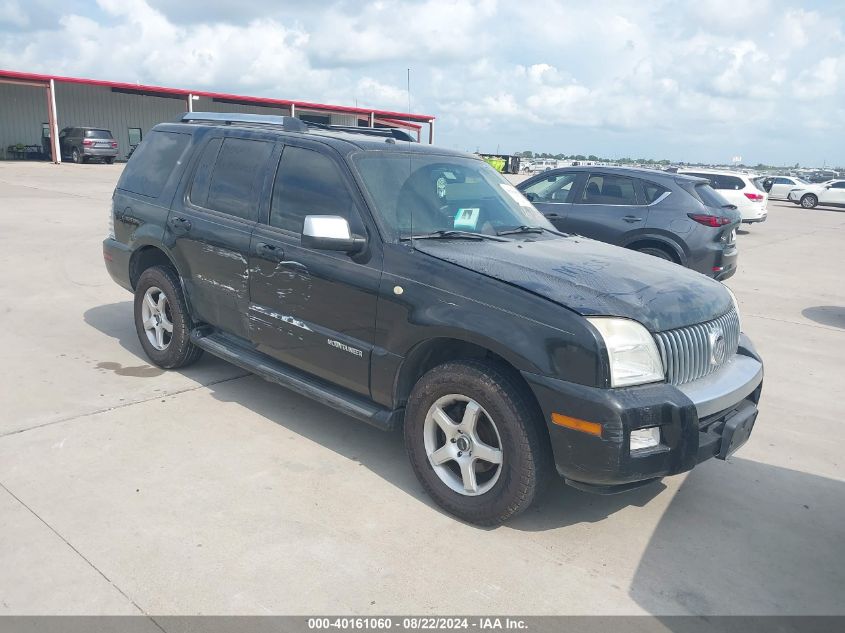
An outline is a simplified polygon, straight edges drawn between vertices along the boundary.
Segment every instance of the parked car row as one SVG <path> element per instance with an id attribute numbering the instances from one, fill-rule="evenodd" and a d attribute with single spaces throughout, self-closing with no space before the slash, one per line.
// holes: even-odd
<path id="1" fill-rule="evenodd" d="M 295 118 L 194 112 L 180 122 L 157 125 L 132 155 L 113 194 L 110 234 L 102 243 L 106 267 L 115 281 L 134 294 L 135 329 L 150 361 L 169 370 L 187 366 L 205 351 L 384 430 L 402 429 L 409 459 L 422 486 L 441 507 L 468 522 L 498 524 L 527 509 L 556 471 L 572 487 L 602 494 L 626 491 L 692 468 L 710 457 L 725 459 L 747 441 L 756 420 L 763 379 L 763 363 L 742 330 L 737 300 L 723 283 L 659 258 L 570 234 L 564 222 L 556 226 L 498 172 L 477 157 L 437 147 L 408 143 L 402 132 L 368 128 L 340 130 L 310 127 Z M 523 188 L 553 221 L 595 213 L 612 236 L 630 224 L 659 242 L 640 246 L 709 268 L 710 276 L 723 276 L 734 263 L 738 211 L 702 178 L 588 168 L 545 174 Z"/>

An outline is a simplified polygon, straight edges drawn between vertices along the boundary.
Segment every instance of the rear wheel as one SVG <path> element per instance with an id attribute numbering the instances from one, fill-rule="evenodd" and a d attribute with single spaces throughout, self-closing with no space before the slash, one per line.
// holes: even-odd
<path id="1" fill-rule="evenodd" d="M 496 525 L 525 510 L 533 502 L 552 473 L 551 449 L 542 427 L 542 417 L 529 392 L 502 368 L 490 363 L 467 360 L 449 362 L 432 369 L 417 382 L 409 398 L 405 419 L 405 445 L 416 476 L 436 503 L 449 512 L 467 521 L 481 525 Z"/>
<path id="2" fill-rule="evenodd" d="M 154 266 L 144 271 L 139 278 L 135 291 L 134 314 L 137 334 L 146 354 L 154 364 L 167 369 L 183 367 L 193 363 L 201 356 L 202 350 L 191 343 L 190 332 L 193 326 L 177 275 L 170 267 Z"/>
<path id="3" fill-rule="evenodd" d="M 811 209 L 817 206 L 818 202 L 818 198 L 813 194 L 806 194 L 800 198 L 800 202 L 801 206 L 807 209 Z"/>
<path id="4" fill-rule="evenodd" d="M 645 247 L 641 247 L 636 249 L 638 252 L 653 256 L 668 261 L 675 262 L 675 258 L 666 250 L 659 247 L 651 246 L 647 246 Z"/>
<path id="5" fill-rule="evenodd" d="M 74 148 L 71 157 L 73 162 L 77 164 L 81 164 L 84 162 L 82 154 L 80 153 L 78 149 Z"/>
<path id="6" fill-rule="evenodd" d="M 109 165 L 114 163 L 114 157 L 106 157 L 105 159 L 104 157 L 104 162 Z"/>

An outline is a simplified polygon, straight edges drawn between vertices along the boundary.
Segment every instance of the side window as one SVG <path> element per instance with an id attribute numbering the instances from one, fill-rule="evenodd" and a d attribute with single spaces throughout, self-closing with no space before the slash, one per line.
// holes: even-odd
<path id="1" fill-rule="evenodd" d="M 170 175 L 179 163 L 188 146 L 191 136 L 187 134 L 161 131 L 151 132 L 145 142 L 140 145 L 123 171 L 118 187 L 138 194 L 153 198 L 157 198 L 160 194 Z"/>
<path id="2" fill-rule="evenodd" d="M 206 153 L 212 149 L 212 142 L 206 147 L 197 170 L 191 190 L 191 201 L 212 210 L 249 220 L 257 219 L 258 198 L 269 158 L 273 149 L 273 144 L 265 141 L 234 138 L 223 139 L 209 178 L 206 192 L 201 170 L 205 163 Z"/>
<path id="3" fill-rule="evenodd" d="M 638 205 L 633 179 L 619 176 L 602 174 L 592 174 L 587 182 L 580 201 L 585 204 L 624 205 Z"/>
<path id="4" fill-rule="evenodd" d="M 538 202 L 565 202 L 570 194 L 573 185 L 577 177 L 577 172 L 566 172 L 547 177 L 525 188 L 523 192 L 530 200 Z"/>
<path id="5" fill-rule="evenodd" d="M 354 203 L 336 163 L 326 156 L 316 151 L 290 146 L 286 146 L 283 151 L 279 164 L 273 192 L 270 214 L 270 225 L 296 233 L 301 233 L 305 216 L 310 215 L 332 215 L 347 218 L 354 227 L 358 218 L 353 211 Z"/>
<path id="6" fill-rule="evenodd" d="M 222 142 L 222 138 L 214 138 L 209 141 L 203 149 L 196 168 L 194 174 L 190 189 L 189 198 L 192 204 L 202 207 L 206 207 L 211 176 Z"/>
<path id="7" fill-rule="evenodd" d="M 841 182 L 833 183 L 832 188 L 841 189 L 845 189 L 845 181 L 843 181 Z"/>
<path id="8" fill-rule="evenodd" d="M 780 177 L 774 179 L 774 184 L 794 185 L 795 183 L 789 179 Z"/>
<path id="9" fill-rule="evenodd" d="M 745 184 L 740 178 L 727 175 L 714 175 L 710 177 L 711 179 L 711 185 L 718 190 L 740 190 L 745 188 Z"/>
<path id="10" fill-rule="evenodd" d="M 669 190 L 659 185 L 650 182 L 642 181 L 646 204 L 651 204 L 653 203 Z"/>

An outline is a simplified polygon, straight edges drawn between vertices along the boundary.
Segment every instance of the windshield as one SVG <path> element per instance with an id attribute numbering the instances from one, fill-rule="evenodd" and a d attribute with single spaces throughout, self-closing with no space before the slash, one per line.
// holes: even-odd
<path id="1" fill-rule="evenodd" d="M 403 238 L 443 231 L 467 231 L 494 235 L 498 232 L 523 226 L 555 229 L 538 210 L 500 174 L 484 161 L 460 157 L 393 153 L 364 153 L 353 157 L 354 162 L 382 220 L 396 237 Z"/>

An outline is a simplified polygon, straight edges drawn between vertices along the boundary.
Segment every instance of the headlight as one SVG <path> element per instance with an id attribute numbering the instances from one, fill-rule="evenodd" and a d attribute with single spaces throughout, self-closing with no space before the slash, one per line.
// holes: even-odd
<path id="1" fill-rule="evenodd" d="M 738 302 L 735 294 L 727 285 L 724 286 L 729 293 L 731 297 L 736 314 L 740 332 L 742 332 L 742 326 L 740 312 Z"/>
<path id="2" fill-rule="evenodd" d="M 611 373 L 611 387 L 618 387 L 642 384 L 664 380 L 665 374 L 661 358 L 653 337 L 640 323 L 628 319 L 604 317 L 597 317 L 587 319 L 600 333 L 608 350 Z"/>

